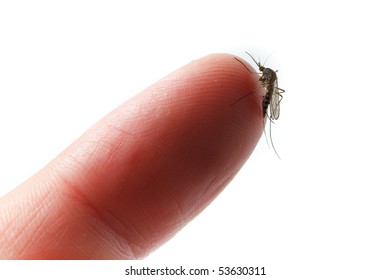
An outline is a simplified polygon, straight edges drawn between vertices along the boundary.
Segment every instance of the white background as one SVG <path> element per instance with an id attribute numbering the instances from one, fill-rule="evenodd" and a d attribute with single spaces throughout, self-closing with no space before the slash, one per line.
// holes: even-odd
<path id="1" fill-rule="evenodd" d="M 211 205 L 182 231 L 142 262 L 164 265 L 186 263 L 221 265 L 254 265 L 267 267 L 267 279 L 390 279 L 389 178 L 389 89 L 385 82 L 389 79 L 389 9 L 384 1 L 199 1 L 1 1 L 0 7 L 0 196 L 5 194 L 40 169 L 96 121 L 138 92 L 167 74 L 192 60 L 211 53 L 227 52 L 250 60 L 244 52 L 248 51 L 263 61 L 268 57 L 266 66 L 279 70 L 279 86 L 286 90 L 281 106 L 281 118 L 271 127 L 274 143 L 282 159 L 278 159 L 263 137 L 253 154 L 236 178 Z"/>

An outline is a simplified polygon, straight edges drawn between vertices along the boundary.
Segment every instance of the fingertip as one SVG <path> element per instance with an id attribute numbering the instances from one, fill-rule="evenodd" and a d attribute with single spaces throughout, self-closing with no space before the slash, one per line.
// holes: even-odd
<path id="1" fill-rule="evenodd" d="M 35 196 L 19 195 L 21 202 L 16 202 L 8 195 L 7 214 L 0 226 L 0 233 L 15 231 L 20 242 L 16 243 L 11 235 L 5 239 L 14 254 L 14 258 L 142 258 L 171 237 L 209 204 L 234 177 L 251 154 L 260 137 L 264 123 L 261 104 L 262 92 L 257 75 L 247 70 L 251 67 L 241 59 L 229 54 L 213 54 L 192 62 L 167 76 L 115 110 L 100 121 L 37 175 L 22 185 L 18 192 L 26 193 L 33 192 Z M 31 213 L 35 213 L 32 218 L 27 214 L 19 217 L 15 204 L 20 204 Z M 39 210 L 36 201 L 51 202 Z M 22 230 L 30 224 L 30 231 Z"/>

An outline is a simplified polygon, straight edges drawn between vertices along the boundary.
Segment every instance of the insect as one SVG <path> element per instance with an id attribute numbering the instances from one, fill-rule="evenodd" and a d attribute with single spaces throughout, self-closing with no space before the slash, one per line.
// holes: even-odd
<path id="1" fill-rule="evenodd" d="M 275 71 L 270 68 L 266 68 L 254 59 L 253 56 L 246 52 L 251 58 L 259 68 L 260 73 L 255 73 L 260 75 L 259 80 L 266 91 L 265 95 L 262 102 L 263 117 L 267 116 L 270 119 L 271 123 L 275 123 L 273 121 L 278 119 L 280 114 L 280 103 L 283 98 L 282 93 L 286 91 L 278 87 L 278 79 L 276 74 L 278 70 Z M 277 156 L 280 158 L 274 146 L 271 135 L 271 124 L 270 126 L 270 136 L 271 144 Z M 236 103 L 254 92 L 253 91 L 246 95 L 245 95 L 234 102 L 232 105 Z M 237 58 L 234 58 L 238 61 L 250 72 L 252 73 L 242 61 Z M 268 112 L 268 107 L 270 108 L 269 113 Z"/>

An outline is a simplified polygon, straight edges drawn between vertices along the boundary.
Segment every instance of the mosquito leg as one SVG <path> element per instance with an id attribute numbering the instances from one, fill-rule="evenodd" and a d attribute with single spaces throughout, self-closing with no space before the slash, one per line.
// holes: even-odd
<path id="1" fill-rule="evenodd" d="M 279 93 L 278 94 L 280 97 L 279 101 L 277 105 L 278 106 L 279 106 L 283 98 L 283 95 Z M 282 93 L 286 92 L 285 91 L 279 88 L 278 89 L 278 90 L 282 90 Z"/>
<path id="2" fill-rule="evenodd" d="M 270 137 L 270 141 L 273 149 L 278 158 L 281 159 L 277 152 L 273 143 L 271 131 L 272 131 L 271 128 L 271 122 L 270 124 L 270 132 L 269 130 Z"/>
<path id="3" fill-rule="evenodd" d="M 260 75 L 261 73 L 256 72 L 252 72 L 241 60 L 235 57 L 234 57 L 237 61 L 241 63 L 248 71 L 249 72 L 253 74 L 257 74 Z"/>
<path id="4" fill-rule="evenodd" d="M 246 97 L 254 93 L 255 92 L 257 91 L 255 90 L 253 91 L 252 91 L 249 93 L 241 97 L 231 104 L 231 106 L 232 106 L 240 101 Z"/>

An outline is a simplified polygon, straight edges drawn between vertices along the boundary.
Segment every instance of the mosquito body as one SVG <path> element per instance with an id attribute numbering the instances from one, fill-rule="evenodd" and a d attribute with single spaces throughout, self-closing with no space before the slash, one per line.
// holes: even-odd
<path id="1" fill-rule="evenodd" d="M 263 117 L 267 116 L 270 119 L 271 123 L 279 118 L 280 112 L 280 103 L 283 97 L 281 93 L 286 92 L 278 86 L 277 70 L 275 71 L 270 68 L 266 68 L 254 59 L 253 56 L 246 52 L 256 64 L 258 66 L 260 73 L 255 74 L 260 74 L 259 81 L 261 82 L 261 86 L 265 88 L 265 95 L 262 102 Z M 271 126 L 270 128 L 270 138 L 272 146 L 277 156 L 280 158 L 273 144 L 271 133 Z M 232 104 L 234 104 L 244 98 L 253 93 L 253 91 L 248 94 L 242 97 Z M 236 58 L 249 72 L 251 72 L 246 66 L 243 62 Z M 268 108 L 270 109 L 268 114 Z"/>

